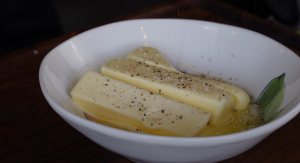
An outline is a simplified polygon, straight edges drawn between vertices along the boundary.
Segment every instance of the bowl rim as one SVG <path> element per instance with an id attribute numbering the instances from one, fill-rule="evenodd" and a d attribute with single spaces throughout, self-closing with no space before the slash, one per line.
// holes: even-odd
<path id="1" fill-rule="evenodd" d="M 299 113 L 300 109 L 300 103 L 296 104 L 293 108 L 280 117 L 268 123 L 258 127 L 249 130 L 231 134 L 217 136 L 201 137 L 179 137 L 163 136 L 147 134 L 144 134 L 126 131 L 107 126 L 85 119 L 74 114 L 66 110 L 52 99 L 45 86 L 43 76 L 43 71 L 45 67 L 47 58 L 49 57 L 52 51 L 58 48 L 63 45 L 67 42 L 84 34 L 92 32 L 95 30 L 100 30 L 104 27 L 126 23 L 142 21 L 170 21 L 168 20 L 177 21 L 194 21 L 206 23 L 211 24 L 223 25 L 232 28 L 236 28 L 240 30 L 248 32 L 252 32 L 278 43 L 289 50 L 295 55 L 295 53 L 285 46 L 278 42 L 262 34 L 243 28 L 225 24 L 218 23 L 199 20 L 178 19 L 174 18 L 166 18 L 162 19 L 142 19 L 128 20 L 120 21 L 96 27 L 81 33 L 66 40 L 54 48 L 49 52 L 45 56 L 42 61 L 40 65 L 39 72 L 39 81 L 42 92 L 47 102 L 49 103 L 53 110 L 57 112 L 63 118 L 90 129 L 96 132 L 103 134 L 107 136 L 130 141 L 135 142 L 151 143 L 152 144 L 174 146 L 195 147 L 201 145 L 201 146 L 212 147 L 216 145 L 218 146 L 223 144 L 227 144 L 239 142 L 254 138 L 265 134 L 267 136 L 291 120 Z"/>

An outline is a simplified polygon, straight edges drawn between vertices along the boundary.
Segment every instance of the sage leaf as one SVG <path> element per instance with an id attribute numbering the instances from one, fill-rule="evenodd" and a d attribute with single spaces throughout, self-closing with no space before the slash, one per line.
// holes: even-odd
<path id="1" fill-rule="evenodd" d="M 284 98 L 285 92 L 285 88 L 284 81 L 285 73 L 283 73 L 283 74 L 275 78 L 271 81 L 268 84 L 261 93 L 256 102 L 260 107 L 264 115 L 264 120 L 265 122 L 269 122 L 276 118 L 282 110 L 280 111 L 278 111 L 279 108 Z"/>

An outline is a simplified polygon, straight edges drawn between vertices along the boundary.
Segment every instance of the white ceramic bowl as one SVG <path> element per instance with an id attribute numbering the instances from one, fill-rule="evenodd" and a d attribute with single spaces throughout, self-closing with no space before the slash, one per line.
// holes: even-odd
<path id="1" fill-rule="evenodd" d="M 202 21 L 170 19 L 148 19 L 146 20 L 136 20 L 119 22 L 98 27 L 80 34 L 66 41 L 52 50 L 44 59 L 40 67 L 39 78 L 42 91 L 46 99 L 53 109 L 68 123 L 93 141 L 110 150 L 137 162 L 173 163 L 180 162 L 214 162 L 226 159 L 243 152 L 252 147 L 293 118 L 298 114 L 300 107 L 299 103 L 300 99 L 300 58 L 286 47 L 275 41 L 260 34 L 248 30 L 226 25 Z M 284 109 L 276 119 L 260 127 L 239 133 L 221 136 L 190 138 L 157 136 L 128 132 L 98 124 L 81 117 L 79 113 L 72 109 L 69 92 L 80 77 L 87 69 L 98 70 L 100 66 L 109 60 L 125 56 L 134 49 L 144 46 L 150 46 L 159 50 L 179 70 L 192 74 L 205 73 L 244 88 L 256 100 L 271 80 L 285 73 L 285 92 L 284 99 L 280 106 L 279 110 Z M 64 108 L 69 108 L 69 112 Z"/>

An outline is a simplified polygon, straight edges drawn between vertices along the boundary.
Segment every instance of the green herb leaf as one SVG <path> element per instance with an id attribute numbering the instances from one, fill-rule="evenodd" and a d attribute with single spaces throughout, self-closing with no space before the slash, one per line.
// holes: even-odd
<path id="1" fill-rule="evenodd" d="M 282 75 L 278 77 L 273 79 L 263 90 L 258 98 L 257 103 L 259 105 L 263 112 L 264 116 L 264 120 L 265 122 L 269 122 L 277 117 L 281 111 L 278 112 L 278 110 L 284 98 L 285 92 L 285 88 L 284 81 L 285 73 L 282 74 Z"/>

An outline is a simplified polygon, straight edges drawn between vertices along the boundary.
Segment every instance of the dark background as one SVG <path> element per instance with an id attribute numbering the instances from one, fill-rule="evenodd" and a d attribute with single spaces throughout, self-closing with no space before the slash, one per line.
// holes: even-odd
<path id="1" fill-rule="evenodd" d="M 0 55 L 11 53 L 14 51 L 22 49 L 62 35 L 85 30 L 96 26 L 102 22 L 134 12 L 145 9 L 158 4 L 169 2 L 174 2 L 177 0 L 110 0 L 106 1 L 96 0 L 1 0 L 0 5 Z M 218 0 L 247 11 L 271 22 L 276 24 L 297 31 L 299 26 L 299 1 L 297 4 L 297 0 Z"/>

